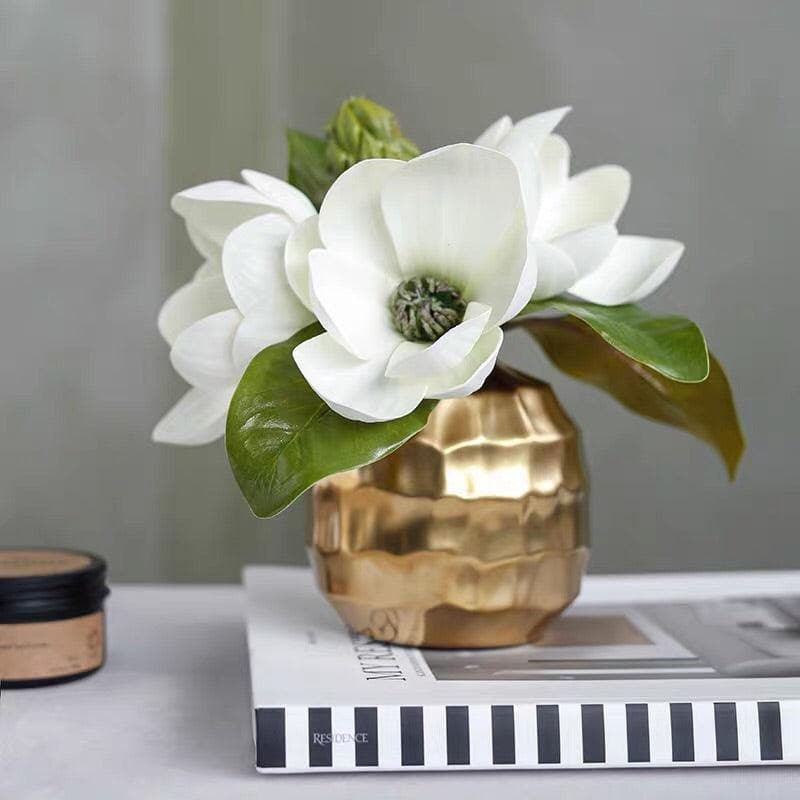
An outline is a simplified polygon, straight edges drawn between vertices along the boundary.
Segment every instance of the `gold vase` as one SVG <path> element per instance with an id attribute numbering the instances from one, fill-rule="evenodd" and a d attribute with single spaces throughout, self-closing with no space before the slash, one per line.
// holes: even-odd
<path id="1" fill-rule="evenodd" d="M 313 489 L 313 521 L 308 550 L 321 590 L 351 628 L 378 640 L 417 646 L 459 648 L 511 645 L 535 640 L 547 624 L 576 598 L 588 556 L 585 479 L 578 432 L 547 384 L 499 365 L 481 390 L 469 397 L 440 401 L 424 429 L 395 452 L 377 463 L 323 479 Z"/>

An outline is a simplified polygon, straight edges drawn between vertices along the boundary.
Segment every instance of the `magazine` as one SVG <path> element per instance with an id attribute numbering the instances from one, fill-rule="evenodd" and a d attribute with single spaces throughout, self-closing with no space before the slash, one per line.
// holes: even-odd
<path id="1" fill-rule="evenodd" d="M 391 645 L 347 629 L 315 587 L 309 569 L 281 567 L 248 567 L 245 572 L 257 770 L 262 771 L 508 769 L 800 764 L 800 597 L 746 597 L 721 600 L 623 605 L 575 604 L 553 622 L 534 645 L 476 650 L 433 650 Z"/>

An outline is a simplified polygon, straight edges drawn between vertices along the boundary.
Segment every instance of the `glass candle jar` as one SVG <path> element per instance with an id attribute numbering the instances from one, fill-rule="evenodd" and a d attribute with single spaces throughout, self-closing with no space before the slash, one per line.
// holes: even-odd
<path id="1" fill-rule="evenodd" d="M 104 602 L 109 591 L 105 582 L 106 564 L 103 559 L 90 553 L 56 548 L 0 548 L 0 683 L 3 689 L 41 686 L 78 679 L 97 671 L 104 664 L 106 648 Z"/>

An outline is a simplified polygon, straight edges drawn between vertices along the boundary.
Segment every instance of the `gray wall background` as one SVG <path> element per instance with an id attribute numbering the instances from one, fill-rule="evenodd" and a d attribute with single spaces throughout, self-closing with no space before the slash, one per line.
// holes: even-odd
<path id="1" fill-rule="evenodd" d="M 562 128 L 573 148 L 575 169 L 605 162 L 623 163 L 635 178 L 622 229 L 685 240 L 688 251 L 675 275 L 650 303 L 697 319 L 729 373 L 750 445 L 736 483 L 730 484 L 713 453 L 686 435 L 635 418 L 605 396 L 555 373 L 522 334 L 511 335 L 504 359 L 549 379 L 582 429 L 592 478 L 593 571 L 798 567 L 800 560 L 797 455 L 800 443 L 796 315 L 800 293 L 800 245 L 797 132 L 800 127 L 800 7 L 796 2 L 733 0 L 630 2 L 467 0 L 232 2 L 146 0 L 111 4 L 96 0 L 2 0 L 0 12 L 0 544 L 69 544 L 107 554 L 116 580 L 230 580 L 245 561 L 302 561 L 306 513 L 304 502 L 272 522 L 253 520 L 237 492 L 220 445 L 182 451 L 150 444 L 151 426 L 182 391 L 155 330 L 155 314 L 166 293 L 188 278 L 197 262 L 167 204 L 174 190 L 249 166 L 283 174 L 285 125 L 317 131 L 343 95 L 365 93 L 396 110 L 407 133 L 424 148 L 473 137 L 502 112 L 518 116 L 569 102 L 575 109 Z"/>

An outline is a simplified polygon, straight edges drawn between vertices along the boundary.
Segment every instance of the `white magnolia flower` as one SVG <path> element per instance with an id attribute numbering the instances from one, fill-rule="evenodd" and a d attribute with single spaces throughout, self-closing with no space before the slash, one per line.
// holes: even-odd
<path id="1" fill-rule="evenodd" d="M 517 166 L 525 204 L 530 240 L 529 247 L 535 254 L 538 267 L 538 281 L 534 299 L 543 299 L 567 291 L 585 300 L 606 305 L 636 302 L 659 287 L 674 269 L 684 249 L 681 243 L 670 240 L 618 235 L 616 224 L 626 204 L 630 190 L 630 175 L 623 167 L 605 164 L 569 177 L 570 148 L 562 137 L 552 132 L 570 109 L 560 108 L 528 117 L 514 124 L 507 115 L 499 119 L 475 140 L 477 144 L 504 152 Z"/>
<path id="2" fill-rule="evenodd" d="M 222 256 L 223 244 L 234 229 L 251 219 L 272 213 L 284 218 L 293 228 L 316 213 L 314 207 L 302 192 L 284 181 L 252 170 L 244 170 L 242 174 L 246 184 L 226 180 L 207 183 L 180 192 L 172 198 L 172 208 L 185 220 L 188 236 L 206 261 L 195 274 L 194 279 L 177 290 L 163 305 L 158 320 L 159 329 L 168 343 L 172 344 L 177 334 L 193 322 L 218 311 L 234 307 L 234 297 L 227 291 L 222 273 Z"/>
<path id="3" fill-rule="evenodd" d="M 236 331 L 242 320 L 240 312 L 234 308 L 209 315 L 195 322 L 177 336 L 171 349 L 170 356 L 173 367 L 192 387 L 167 413 L 156 426 L 152 435 L 154 441 L 184 445 L 202 445 L 219 438 L 224 432 L 227 411 L 232 395 L 246 365 L 234 361 L 232 353 Z"/>
<path id="4" fill-rule="evenodd" d="M 366 160 L 355 165 L 338 178 L 325 197 L 318 219 L 318 244 L 307 234 L 304 242 L 309 251 L 308 285 L 299 287 L 327 332 L 300 344 L 294 351 L 295 361 L 308 382 L 333 410 L 350 419 L 371 422 L 398 418 L 412 411 L 425 398 L 461 397 L 477 390 L 493 367 L 503 336 L 500 325 L 515 315 L 529 299 L 535 286 L 535 260 L 527 258 L 526 226 L 520 183 L 513 163 L 501 153 L 467 144 L 456 144 L 405 162 L 387 159 Z"/>
<path id="5" fill-rule="evenodd" d="M 316 219 L 315 208 L 301 192 L 277 178 L 245 170 L 246 185 L 228 181 L 209 183 L 182 192 L 173 197 L 173 208 L 185 219 L 190 237 L 206 260 L 192 281 L 180 288 L 165 302 L 158 319 L 159 330 L 170 345 L 172 366 L 193 388 L 160 420 L 153 433 L 154 440 L 176 444 L 205 444 L 223 435 L 228 406 L 235 387 L 252 357 L 268 345 L 282 341 L 313 320 L 313 316 L 290 288 L 284 267 L 284 251 L 288 237 L 296 229 L 306 230 L 306 221 Z"/>

